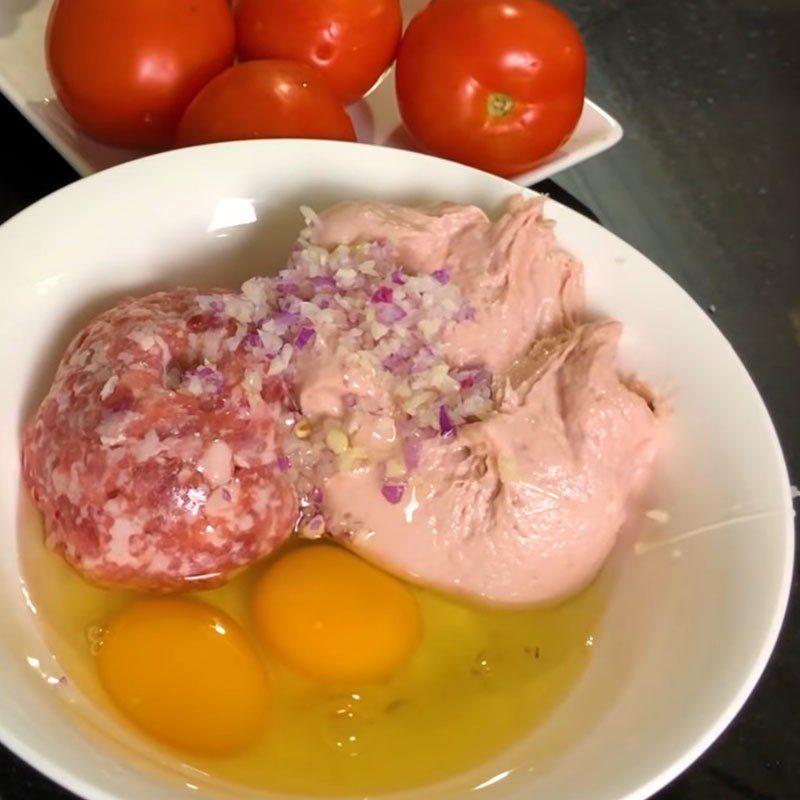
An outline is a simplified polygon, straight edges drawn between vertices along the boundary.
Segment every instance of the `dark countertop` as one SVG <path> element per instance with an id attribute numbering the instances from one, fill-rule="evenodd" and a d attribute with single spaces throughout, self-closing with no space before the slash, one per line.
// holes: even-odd
<path id="1" fill-rule="evenodd" d="M 615 149 L 561 175 L 546 188 L 558 199 L 576 202 L 558 194 L 563 188 L 588 206 L 604 225 L 644 252 L 682 284 L 701 305 L 708 308 L 751 372 L 775 421 L 795 484 L 800 483 L 800 230 L 800 171 L 795 149 L 800 131 L 800 3 L 793 0 L 559 0 L 584 33 L 590 56 L 589 95 L 623 122 L 627 136 Z M 796 576 L 790 609 L 776 652 L 755 692 L 730 728 L 692 768 L 657 795 L 657 800 L 790 800 L 800 795 L 800 600 Z M 0 98 L 0 122 L 6 154 L 0 166 L 0 221 L 77 177 L 4 99 Z M 65 800 L 72 797 L 0 747 L 0 799 L 5 800 Z"/>
<path id="2" fill-rule="evenodd" d="M 790 0 L 558 0 L 583 31 L 590 57 L 589 96 L 621 121 L 626 131 L 622 143 L 611 151 L 556 177 L 560 185 L 588 204 L 606 226 L 653 259 L 710 312 L 753 376 L 777 427 L 794 486 L 800 485 L 800 172 L 796 149 L 800 127 L 800 2 Z M 797 568 L 788 615 L 772 661 L 744 709 L 725 733 L 695 765 L 658 796 L 659 800 L 787 800 L 800 797 L 800 602 Z"/>

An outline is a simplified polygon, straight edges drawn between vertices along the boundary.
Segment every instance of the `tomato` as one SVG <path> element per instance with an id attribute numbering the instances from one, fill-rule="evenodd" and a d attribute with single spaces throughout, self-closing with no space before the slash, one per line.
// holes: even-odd
<path id="1" fill-rule="evenodd" d="M 183 146 L 222 141 L 261 138 L 310 138 L 356 140 L 353 125 L 343 105 L 315 69 L 302 63 L 274 60 L 244 62 L 230 68 L 212 80 L 197 96 L 183 115 L 178 129 L 177 144 Z"/>
<path id="2" fill-rule="evenodd" d="M 269 58 L 301 61 L 320 69 L 336 93 L 347 104 L 354 102 L 370 89 L 394 59 L 401 36 L 402 20 L 399 0 L 241 0 L 235 12 L 239 55 L 243 60 Z"/>
<path id="3" fill-rule="evenodd" d="M 560 146 L 576 127 L 583 107 L 586 66 L 586 54 L 578 31 L 563 13 L 539 0 L 433 0 L 409 25 L 401 43 L 396 68 L 396 89 L 400 113 L 407 127 L 421 146 L 431 152 L 505 176 L 523 173 Z"/>
<path id="4" fill-rule="evenodd" d="M 58 99 L 79 127 L 94 138 L 115 145 L 146 148 L 164 145 L 170 142 L 182 113 L 202 86 L 233 62 L 235 51 L 235 31 L 232 13 L 226 0 L 56 0 L 49 18 L 46 41 L 47 64 Z"/>

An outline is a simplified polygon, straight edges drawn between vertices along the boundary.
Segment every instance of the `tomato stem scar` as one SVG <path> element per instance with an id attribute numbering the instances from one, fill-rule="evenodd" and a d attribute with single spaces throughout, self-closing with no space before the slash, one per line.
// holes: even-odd
<path id="1" fill-rule="evenodd" d="M 491 92 L 487 99 L 487 111 L 490 117 L 501 117 L 510 113 L 513 109 L 514 105 L 514 101 L 512 97 L 502 92 Z"/>

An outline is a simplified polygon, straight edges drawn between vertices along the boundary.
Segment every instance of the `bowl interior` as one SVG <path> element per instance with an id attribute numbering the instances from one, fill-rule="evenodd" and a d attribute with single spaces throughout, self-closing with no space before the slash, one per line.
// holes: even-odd
<path id="1" fill-rule="evenodd" d="M 726 341 L 688 296 L 646 258 L 600 227 L 552 201 L 546 206 L 562 243 L 584 261 L 591 313 L 623 320 L 622 360 L 670 402 L 668 432 L 646 508 L 663 512 L 645 516 L 625 532 L 609 566 L 611 594 L 589 668 L 564 704 L 539 729 L 495 760 L 433 789 L 402 793 L 404 797 L 460 798 L 479 784 L 485 797 L 614 800 L 647 796 L 680 771 L 718 735 L 751 691 L 775 642 L 788 595 L 793 551 L 792 513 L 785 467 L 771 422 L 750 379 Z M 18 546 L 21 515 L 18 453 L 21 424 L 45 392 L 65 343 L 81 324 L 125 294 L 179 285 L 236 285 L 247 277 L 279 268 L 301 224 L 299 204 L 321 208 L 340 199 L 383 199 L 412 204 L 445 199 L 478 204 L 493 215 L 519 187 L 502 180 L 455 164 L 407 152 L 339 143 L 277 141 L 229 144 L 163 154 L 104 172 L 64 189 L 22 213 L 0 229 L 0 253 L 5 275 L 0 307 L 7 334 L 0 342 L 0 409 L 5 455 L 0 459 L 1 595 L 5 612 L 0 620 L 0 736 L 3 742 L 47 774 L 86 797 L 197 798 L 193 776 L 176 770 L 155 750 L 53 682 L 58 674 L 21 583 Z M 218 798 L 248 796 L 244 790 L 210 786 L 202 796 Z"/>

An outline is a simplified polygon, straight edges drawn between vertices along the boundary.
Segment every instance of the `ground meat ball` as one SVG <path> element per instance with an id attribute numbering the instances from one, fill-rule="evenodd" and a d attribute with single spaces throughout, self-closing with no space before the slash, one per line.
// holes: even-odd
<path id="1" fill-rule="evenodd" d="M 124 302 L 96 318 L 72 342 L 62 360 L 52 388 L 24 432 L 23 471 L 35 501 L 44 514 L 47 542 L 86 577 L 101 585 L 167 592 L 216 584 L 272 552 L 290 535 L 298 512 L 294 490 L 278 468 L 286 388 L 278 378 L 267 378 L 268 361 L 254 356 L 242 345 L 236 322 L 210 294 L 182 288 Z"/>

